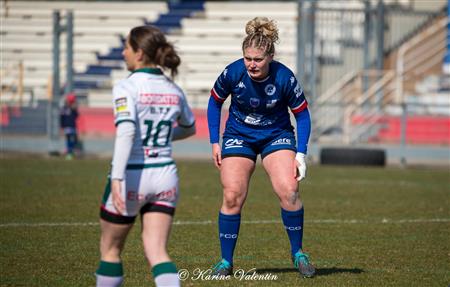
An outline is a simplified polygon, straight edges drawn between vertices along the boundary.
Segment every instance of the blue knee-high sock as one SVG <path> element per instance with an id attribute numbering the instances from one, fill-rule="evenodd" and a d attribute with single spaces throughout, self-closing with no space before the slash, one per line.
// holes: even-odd
<path id="1" fill-rule="evenodd" d="M 291 246 L 291 254 L 294 256 L 297 251 L 302 248 L 303 229 L 304 217 L 304 209 L 302 208 L 296 211 L 288 211 L 281 208 L 281 214 L 282 220 L 288 236 Z"/>
<path id="2" fill-rule="evenodd" d="M 221 250 L 222 258 L 228 261 L 232 266 L 233 262 L 233 255 L 235 247 L 237 242 L 240 225 L 241 216 L 240 214 L 232 215 L 226 215 L 219 212 L 218 224 L 219 226 L 219 238 L 221 246 Z"/>

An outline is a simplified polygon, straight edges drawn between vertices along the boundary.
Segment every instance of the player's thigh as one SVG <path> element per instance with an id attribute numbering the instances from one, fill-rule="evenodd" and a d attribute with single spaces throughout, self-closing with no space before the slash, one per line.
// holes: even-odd
<path id="1" fill-rule="evenodd" d="M 102 219 L 100 220 L 101 234 L 100 248 L 102 256 L 106 256 L 110 253 L 117 253 L 116 256 L 122 250 L 127 236 L 129 232 L 133 226 L 133 224 L 120 224 L 109 222 Z"/>
<path id="2" fill-rule="evenodd" d="M 245 194 L 248 188 L 249 181 L 252 174 L 255 168 L 255 163 L 253 160 L 246 157 L 232 156 L 234 157 L 227 157 L 222 160 L 222 164 L 220 172 L 221 176 L 221 181 L 225 192 L 231 192 L 241 194 Z"/>
<path id="3" fill-rule="evenodd" d="M 165 247 L 170 233 L 173 217 L 172 215 L 166 213 L 160 212 L 147 212 L 142 215 L 142 233 L 144 244 L 149 244 L 155 247 Z"/>
<path id="4" fill-rule="evenodd" d="M 145 255 L 151 266 L 164 262 L 171 261 L 167 253 L 167 243 L 169 238 L 172 222 L 173 216 L 166 213 L 160 212 L 147 212 L 142 215 L 142 239 L 144 247 Z"/>
<path id="5" fill-rule="evenodd" d="M 265 156 L 262 161 L 264 168 L 269 176 L 271 182 L 274 189 L 277 194 L 287 192 L 291 192 L 297 189 L 298 184 L 295 178 L 295 154 L 292 150 L 282 149 L 273 152 Z"/>

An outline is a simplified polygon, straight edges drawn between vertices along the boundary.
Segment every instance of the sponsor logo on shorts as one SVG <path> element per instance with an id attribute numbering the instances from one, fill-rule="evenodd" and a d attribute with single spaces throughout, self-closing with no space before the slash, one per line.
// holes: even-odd
<path id="1" fill-rule="evenodd" d="M 275 145 L 282 145 L 286 144 L 291 145 L 292 142 L 291 139 L 287 138 L 281 138 L 275 141 L 271 144 L 272 146 Z"/>
<path id="2" fill-rule="evenodd" d="M 242 144 L 243 144 L 243 140 L 235 139 L 228 139 L 225 143 L 225 147 L 226 149 L 231 148 L 239 148 L 243 147 Z"/>
<path id="3" fill-rule="evenodd" d="M 157 194 L 156 197 L 158 200 L 167 201 L 174 201 L 176 197 L 177 192 L 177 188 L 175 187 L 172 188 L 168 190 L 164 191 L 163 191 Z"/>
<path id="4" fill-rule="evenodd" d="M 137 191 L 134 191 L 128 190 L 126 195 L 126 199 L 129 201 L 137 201 L 141 199 L 140 197 L 141 197 Z"/>

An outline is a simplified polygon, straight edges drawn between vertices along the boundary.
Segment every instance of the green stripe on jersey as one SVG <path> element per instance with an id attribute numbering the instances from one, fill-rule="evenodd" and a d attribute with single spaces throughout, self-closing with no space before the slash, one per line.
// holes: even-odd
<path id="1" fill-rule="evenodd" d="M 126 122 L 130 122 L 134 124 L 136 123 L 134 121 L 129 119 L 124 119 L 126 120 L 120 120 L 115 123 L 115 126 L 117 126 L 121 123 Z"/>
<path id="2" fill-rule="evenodd" d="M 146 67 L 148 68 L 143 68 L 135 70 L 131 73 L 135 73 L 140 72 L 147 73 L 157 75 L 163 75 L 163 71 L 162 73 L 161 69 L 157 68 L 150 68 Z"/>
<path id="3" fill-rule="evenodd" d="M 128 170 L 132 170 L 148 168 L 155 168 L 162 167 L 174 164 L 176 163 L 173 161 L 168 161 L 170 162 L 161 163 L 143 164 L 128 164 L 127 167 Z"/>
<path id="4" fill-rule="evenodd" d="M 152 273 L 154 278 L 162 274 L 173 273 L 177 273 L 177 269 L 173 262 L 165 262 L 155 265 L 152 269 Z"/>
<path id="5" fill-rule="evenodd" d="M 104 194 L 102 199 L 102 203 L 105 204 L 106 204 L 108 198 L 111 192 L 111 179 L 108 177 L 107 183 L 105 187 Z"/>

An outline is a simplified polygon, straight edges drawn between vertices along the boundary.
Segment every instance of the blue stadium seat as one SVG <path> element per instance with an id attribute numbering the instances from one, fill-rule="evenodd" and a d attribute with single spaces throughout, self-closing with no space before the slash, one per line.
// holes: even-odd
<path id="1" fill-rule="evenodd" d="M 152 22 L 146 22 L 146 24 L 150 24 L 156 26 L 166 33 L 170 33 L 171 29 L 177 29 L 181 28 L 181 20 L 187 17 L 191 17 L 194 12 L 199 11 L 204 11 L 204 1 L 187 1 L 189 2 L 169 3 L 169 10 L 167 14 L 161 14 L 157 20 Z"/>
<path id="2" fill-rule="evenodd" d="M 97 60 L 101 61 L 102 60 L 113 60 L 122 61 L 123 59 L 122 53 L 123 49 L 123 47 L 114 47 L 116 48 L 111 48 L 109 53 L 105 55 L 101 55 L 98 53 L 96 53 Z"/>
<path id="3" fill-rule="evenodd" d="M 185 9 L 188 10 L 203 10 L 204 8 L 204 1 L 182 1 L 178 3 L 175 3 L 169 2 L 169 10 Z"/>
<path id="4" fill-rule="evenodd" d="M 124 60 L 122 54 L 125 37 L 121 36 L 122 46 L 111 48 L 107 54 L 96 53 L 97 64 L 89 65 L 85 72 L 75 75 L 74 80 L 74 88 L 80 93 L 81 93 L 90 89 L 104 88 L 105 84 L 110 77 L 112 69 L 122 69 L 121 62 Z M 204 11 L 204 1 L 181 1 L 178 3 L 168 3 L 169 11 L 165 14 L 161 14 L 156 21 L 151 22 L 144 19 L 144 23 L 147 25 L 154 25 L 163 31 L 164 33 L 169 34 L 174 29 L 181 29 L 181 22 L 183 18 L 192 16 L 195 11 Z"/>
<path id="5" fill-rule="evenodd" d="M 89 65 L 85 72 L 85 74 L 106 75 L 110 75 L 113 68 L 113 67 L 97 65 Z"/>

